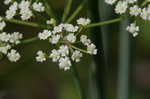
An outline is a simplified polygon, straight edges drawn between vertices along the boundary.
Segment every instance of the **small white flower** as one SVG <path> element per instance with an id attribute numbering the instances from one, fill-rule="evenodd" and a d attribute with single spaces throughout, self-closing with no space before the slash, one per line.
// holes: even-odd
<path id="1" fill-rule="evenodd" d="M 12 19 L 16 14 L 16 12 L 18 8 L 18 3 L 16 2 L 14 2 L 9 8 L 6 12 L 6 18 L 8 19 Z"/>
<path id="2" fill-rule="evenodd" d="M 38 36 L 38 38 L 41 40 L 45 40 L 49 38 L 47 37 L 50 37 L 52 33 L 50 33 L 52 32 L 48 30 L 44 30 L 44 31 L 39 33 Z"/>
<path id="3" fill-rule="evenodd" d="M 18 32 L 15 32 L 11 34 L 9 40 L 9 42 L 15 44 L 19 44 L 20 43 L 20 39 L 24 38 L 23 37 L 23 34 L 22 34 Z"/>
<path id="4" fill-rule="evenodd" d="M 46 21 L 46 25 L 47 24 L 53 25 L 56 24 L 56 20 L 54 18 L 50 18 L 52 19 Z"/>
<path id="5" fill-rule="evenodd" d="M 136 26 L 136 23 L 132 23 L 128 26 L 126 27 L 128 28 L 126 28 L 129 33 L 130 31 L 130 33 L 134 35 L 132 36 L 136 37 L 138 34 L 139 30 L 139 26 Z"/>
<path id="6" fill-rule="evenodd" d="M 143 8 L 141 14 L 141 18 L 145 20 L 150 20 L 150 3 L 147 8 Z"/>
<path id="7" fill-rule="evenodd" d="M 141 8 L 140 8 L 136 5 L 132 6 L 134 7 L 130 7 L 130 15 L 134 16 L 138 16 L 141 12 Z"/>
<path id="8" fill-rule="evenodd" d="M 75 50 L 72 55 L 71 57 L 73 61 L 78 62 L 79 62 L 81 57 L 83 56 L 81 52 L 76 50 Z"/>
<path id="9" fill-rule="evenodd" d="M 69 49 L 67 45 L 61 45 L 59 48 L 59 52 L 61 55 L 62 56 L 67 56 L 69 53 Z"/>
<path id="10" fill-rule="evenodd" d="M 70 69 L 71 65 L 72 65 L 70 59 L 67 57 L 63 58 L 60 58 L 59 63 L 59 67 L 60 69 L 64 69 L 65 71 Z"/>
<path id="11" fill-rule="evenodd" d="M 60 54 L 58 50 L 54 49 L 53 49 L 49 57 L 53 59 L 52 60 L 53 62 L 57 62 L 59 60 L 60 56 Z"/>
<path id="12" fill-rule="evenodd" d="M 1 46 L 0 48 L 0 52 L 4 54 L 7 54 L 8 50 L 12 48 L 11 47 L 9 44 L 5 46 Z"/>
<path id="13" fill-rule="evenodd" d="M 36 60 L 37 62 L 41 62 L 41 63 L 45 61 L 46 61 L 46 54 L 42 51 L 38 51 L 37 54 Z"/>
<path id="14" fill-rule="evenodd" d="M 105 0 L 106 3 L 111 5 L 115 3 L 117 0 Z"/>
<path id="15" fill-rule="evenodd" d="M 1 31 L 6 27 L 6 23 L 4 21 L 0 21 L 0 29 Z"/>
<path id="16" fill-rule="evenodd" d="M 16 50 L 12 49 L 7 55 L 8 59 L 12 62 L 16 62 L 22 57 L 20 55 Z"/>
<path id="17" fill-rule="evenodd" d="M 22 20 L 26 20 L 30 19 L 33 15 L 32 11 L 30 9 L 30 2 L 28 1 L 22 0 L 19 5 L 19 6 L 21 17 Z"/>
<path id="18" fill-rule="evenodd" d="M 74 43 L 76 41 L 76 37 L 73 33 L 69 33 L 66 37 L 66 38 L 69 42 Z"/>
<path id="19" fill-rule="evenodd" d="M 83 26 L 87 25 L 91 23 L 91 20 L 90 19 L 80 18 L 77 20 L 77 24 L 79 25 L 83 25 Z"/>
<path id="20" fill-rule="evenodd" d="M 78 26 L 74 26 L 71 24 L 63 24 L 63 28 L 68 32 L 77 32 L 79 28 Z"/>
<path id="21" fill-rule="evenodd" d="M 116 6 L 115 8 L 115 12 L 118 14 L 124 14 L 126 11 L 128 7 L 128 3 L 125 1 L 119 1 Z"/>
<path id="22" fill-rule="evenodd" d="M 32 11 L 29 9 L 25 9 L 27 10 L 21 10 L 20 12 L 22 21 L 23 20 L 29 20 L 33 15 Z"/>
<path id="23" fill-rule="evenodd" d="M 143 8 L 141 14 L 142 15 L 140 15 L 143 20 L 148 20 L 149 14 L 146 8 Z"/>
<path id="24" fill-rule="evenodd" d="M 53 44 L 57 44 L 60 39 L 60 35 L 56 34 L 58 35 L 52 35 L 52 37 L 48 40 Z"/>
<path id="25" fill-rule="evenodd" d="M 84 35 L 81 35 L 80 40 L 84 45 L 88 46 L 91 42 L 91 40 L 86 37 L 88 36 Z"/>
<path id="26" fill-rule="evenodd" d="M 55 26 L 53 30 L 53 34 L 59 33 L 62 32 L 63 28 L 62 25 L 57 25 L 59 26 Z"/>
<path id="27" fill-rule="evenodd" d="M 87 46 L 87 52 L 90 54 L 96 55 L 97 54 L 97 50 L 95 45 L 93 44 L 91 44 Z"/>
<path id="28" fill-rule="evenodd" d="M 10 38 L 10 34 L 8 34 L 5 32 L 1 33 L 0 34 L 0 41 L 4 42 L 8 42 Z"/>
<path id="29" fill-rule="evenodd" d="M 32 5 L 34 10 L 38 12 L 43 12 L 45 9 L 46 8 L 42 5 L 44 4 L 40 2 L 36 3 L 38 2 L 34 2 L 33 5 Z"/>

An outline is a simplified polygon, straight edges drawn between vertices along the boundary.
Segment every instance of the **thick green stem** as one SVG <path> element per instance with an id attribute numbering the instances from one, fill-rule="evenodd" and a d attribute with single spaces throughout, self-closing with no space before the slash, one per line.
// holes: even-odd
<path id="1" fill-rule="evenodd" d="M 81 84 L 81 80 L 79 76 L 78 72 L 74 64 L 71 69 L 71 72 L 74 80 L 79 93 L 80 97 L 80 99 L 86 99 L 86 95 L 84 90 Z"/>
<path id="2" fill-rule="evenodd" d="M 15 19 L 9 19 L 3 18 L 4 21 L 17 24 L 29 26 L 39 28 L 48 28 L 44 25 L 41 25 L 36 23 L 24 21 L 19 20 Z"/>
<path id="3" fill-rule="evenodd" d="M 69 23 L 74 20 L 74 19 L 79 13 L 83 8 L 86 2 L 85 0 L 83 0 L 83 1 L 74 12 L 68 19 L 66 22 Z"/>
<path id="4" fill-rule="evenodd" d="M 66 0 L 65 4 L 66 2 L 66 7 L 65 7 L 62 19 L 62 22 L 64 22 L 68 16 L 71 9 L 72 0 Z"/>
<path id="5" fill-rule="evenodd" d="M 130 22 L 128 18 L 124 20 L 123 20 L 120 25 L 121 25 L 120 33 L 120 37 L 119 46 L 120 46 L 119 51 L 119 61 L 118 65 L 119 63 L 118 78 L 118 88 L 117 99 L 129 99 L 129 79 L 131 64 L 131 42 L 132 44 L 129 32 L 127 32 L 125 28 Z"/>
<path id="6" fill-rule="evenodd" d="M 84 27 L 87 28 L 91 28 L 100 26 L 114 23 L 118 22 L 122 20 L 122 18 L 118 18 L 114 19 L 102 22 L 90 24 Z"/>

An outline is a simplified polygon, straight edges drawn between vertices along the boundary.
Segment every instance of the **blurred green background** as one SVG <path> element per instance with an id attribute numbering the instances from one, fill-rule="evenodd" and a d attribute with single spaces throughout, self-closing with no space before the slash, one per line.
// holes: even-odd
<path id="1" fill-rule="evenodd" d="M 8 61 L 5 57 L 0 61 L 0 99 L 79 99 L 78 91 L 74 83 L 72 75 L 69 71 L 64 72 L 58 68 L 57 64 L 51 62 L 50 60 L 44 63 L 40 64 L 35 62 L 35 56 L 37 51 L 40 50 L 50 51 L 51 46 L 46 42 L 37 41 L 30 44 L 24 45 L 17 47 L 22 56 L 21 60 L 17 63 L 12 63 Z M 150 22 L 144 22 L 140 20 L 139 24 L 141 29 L 140 35 L 138 37 L 134 38 L 132 42 L 135 43 L 132 45 L 133 51 L 132 66 L 130 72 L 131 72 L 130 79 L 130 88 L 129 86 L 130 94 L 130 99 L 150 99 L 150 32 Z M 96 79 L 94 78 L 95 74 L 96 65 L 95 64 L 94 58 L 86 55 L 79 64 L 76 64 L 82 80 L 82 84 L 88 96 L 88 99 L 98 99 L 96 95 L 100 93 L 95 89 L 99 89 L 96 82 L 98 77 L 102 77 L 101 73 L 96 73 Z M 107 89 L 109 99 L 116 99 L 117 86 L 118 60 L 118 50 L 119 34 L 117 29 L 117 25 L 112 24 L 111 27 L 112 31 L 111 35 L 110 48 L 110 53 L 109 57 L 111 66 L 109 66 L 109 76 L 107 84 Z M 8 25 L 5 31 L 9 32 L 16 31 L 21 31 L 24 35 L 25 39 L 30 38 L 36 36 L 40 29 L 17 25 L 7 23 Z M 64 4 L 64 0 L 49 0 L 55 11 L 58 17 L 61 18 L 61 14 L 63 13 Z M 86 6 L 80 14 L 79 17 L 90 17 L 88 13 L 89 8 Z M 72 13 L 78 5 L 82 1 L 78 0 L 73 0 Z M 4 17 L 4 12 L 7 7 L 0 3 L 0 14 Z M 41 19 L 34 19 L 35 22 L 41 21 Z M 99 4 L 95 5 L 92 6 L 97 8 Z M 103 63 L 98 65 L 103 67 Z M 101 48 L 99 51 L 103 53 Z M 100 61 L 102 59 L 97 59 Z"/>

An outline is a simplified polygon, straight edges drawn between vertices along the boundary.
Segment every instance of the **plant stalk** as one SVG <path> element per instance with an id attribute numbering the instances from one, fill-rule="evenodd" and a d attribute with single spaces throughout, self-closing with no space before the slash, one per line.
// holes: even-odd
<path id="1" fill-rule="evenodd" d="M 17 24 L 29 26 L 37 28 L 48 28 L 44 25 L 41 25 L 36 23 L 24 21 L 19 20 L 15 19 L 9 19 L 3 18 L 4 21 Z"/>
<path id="2" fill-rule="evenodd" d="M 53 18 L 58 21 L 57 17 L 55 15 L 53 10 L 51 6 L 48 2 L 47 0 L 44 0 L 45 3 L 44 3 L 46 7 L 46 13 L 52 18 Z"/>
<path id="3" fill-rule="evenodd" d="M 38 37 L 33 37 L 33 38 L 25 40 L 22 41 L 21 44 L 26 44 L 31 43 L 35 41 L 39 40 Z"/>
<path id="4" fill-rule="evenodd" d="M 66 0 L 65 4 L 66 2 L 66 7 L 65 7 L 63 15 L 62 22 L 65 22 L 67 17 L 68 17 L 70 10 L 71 10 L 72 0 Z"/>
<path id="5" fill-rule="evenodd" d="M 75 66 L 74 64 L 71 69 L 72 76 L 73 76 L 76 87 L 78 90 L 79 96 L 80 94 L 80 99 L 86 99 L 86 95 L 81 83 L 81 79 L 80 78 L 76 67 Z"/>
<path id="6" fill-rule="evenodd" d="M 120 36 L 119 47 L 120 45 L 119 52 L 119 61 L 118 65 L 119 63 L 118 78 L 118 88 L 117 99 L 129 99 L 129 77 L 131 64 L 130 60 L 131 62 L 130 56 L 131 58 L 131 52 L 130 54 L 131 48 L 130 46 L 131 42 L 130 33 L 127 32 L 125 27 L 129 24 L 129 20 L 128 18 L 124 20 L 123 20 L 120 25 L 121 25 L 120 30 Z"/>
<path id="7" fill-rule="evenodd" d="M 121 18 L 118 18 L 114 19 L 102 22 L 90 24 L 84 27 L 87 28 L 91 28 L 100 26 L 114 23 L 119 22 L 123 19 Z"/>
<path id="8" fill-rule="evenodd" d="M 141 5 L 143 7 L 150 1 L 146 0 L 144 1 L 143 2 Z"/>
<path id="9" fill-rule="evenodd" d="M 74 12 L 67 20 L 66 23 L 69 23 L 73 21 L 74 19 L 80 12 L 83 8 L 86 3 L 86 0 L 83 0 L 82 2 Z"/>

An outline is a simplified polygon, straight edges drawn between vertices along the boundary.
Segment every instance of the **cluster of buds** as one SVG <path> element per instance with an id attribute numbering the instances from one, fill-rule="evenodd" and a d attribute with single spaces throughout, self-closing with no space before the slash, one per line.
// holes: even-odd
<path id="1" fill-rule="evenodd" d="M 136 18 L 138 17 L 144 20 L 150 20 L 150 4 L 147 5 L 149 6 L 141 5 L 139 7 L 138 2 L 138 0 L 105 0 L 106 3 L 110 5 L 114 5 L 115 7 L 115 13 L 120 15 L 127 14 L 131 17 Z M 134 37 L 135 37 L 140 33 L 138 33 L 140 29 L 139 30 L 139 26 L 136 25 L 136 20 L 133 20 L 135 21 L 128 26 L 127 27 L 127 31 L 131 33 L 133 36 Z M 148 0 L 146 1 L 149 2 Z"/>
<path id="2" fill-rule="evenodd" d="M 96 47 L 86 35 L 80 35 L 83 33 L 81 33 L 84 26 L 89 25 L 91 21 L 89 19 L 81 18 L 77 20 L 77 25 L 70 24 L 66 24 L 62 23 L 56 26 L 55 26 L 50 30 L 44 30 L 41 32 L 40 32 L 38 36 L 40 40 L 48 40 L 49 42 L 50 43 L 56 46 L 56 49 L 53 49 L 49 54 L 42 51 L 41 50 L 37 52 L 37 56 L 36 58 L 37 62 L 42 62 L 46 61 L 46 59 L 50 58 L 54 62 L 58 62 L 60 70 L 61 69 L 68 70 L 72 66 L 72 62 L 80 62 L 80 58 L 83 57 L 83 53 L 85 54 L 89 54 L 93 55 L 97 54 L 97 50 Z M 79 47 L 82 43 L 84 47 L 82 47 L 87 49 L 84 49 L 77 47 L 79 44 Z"/>

